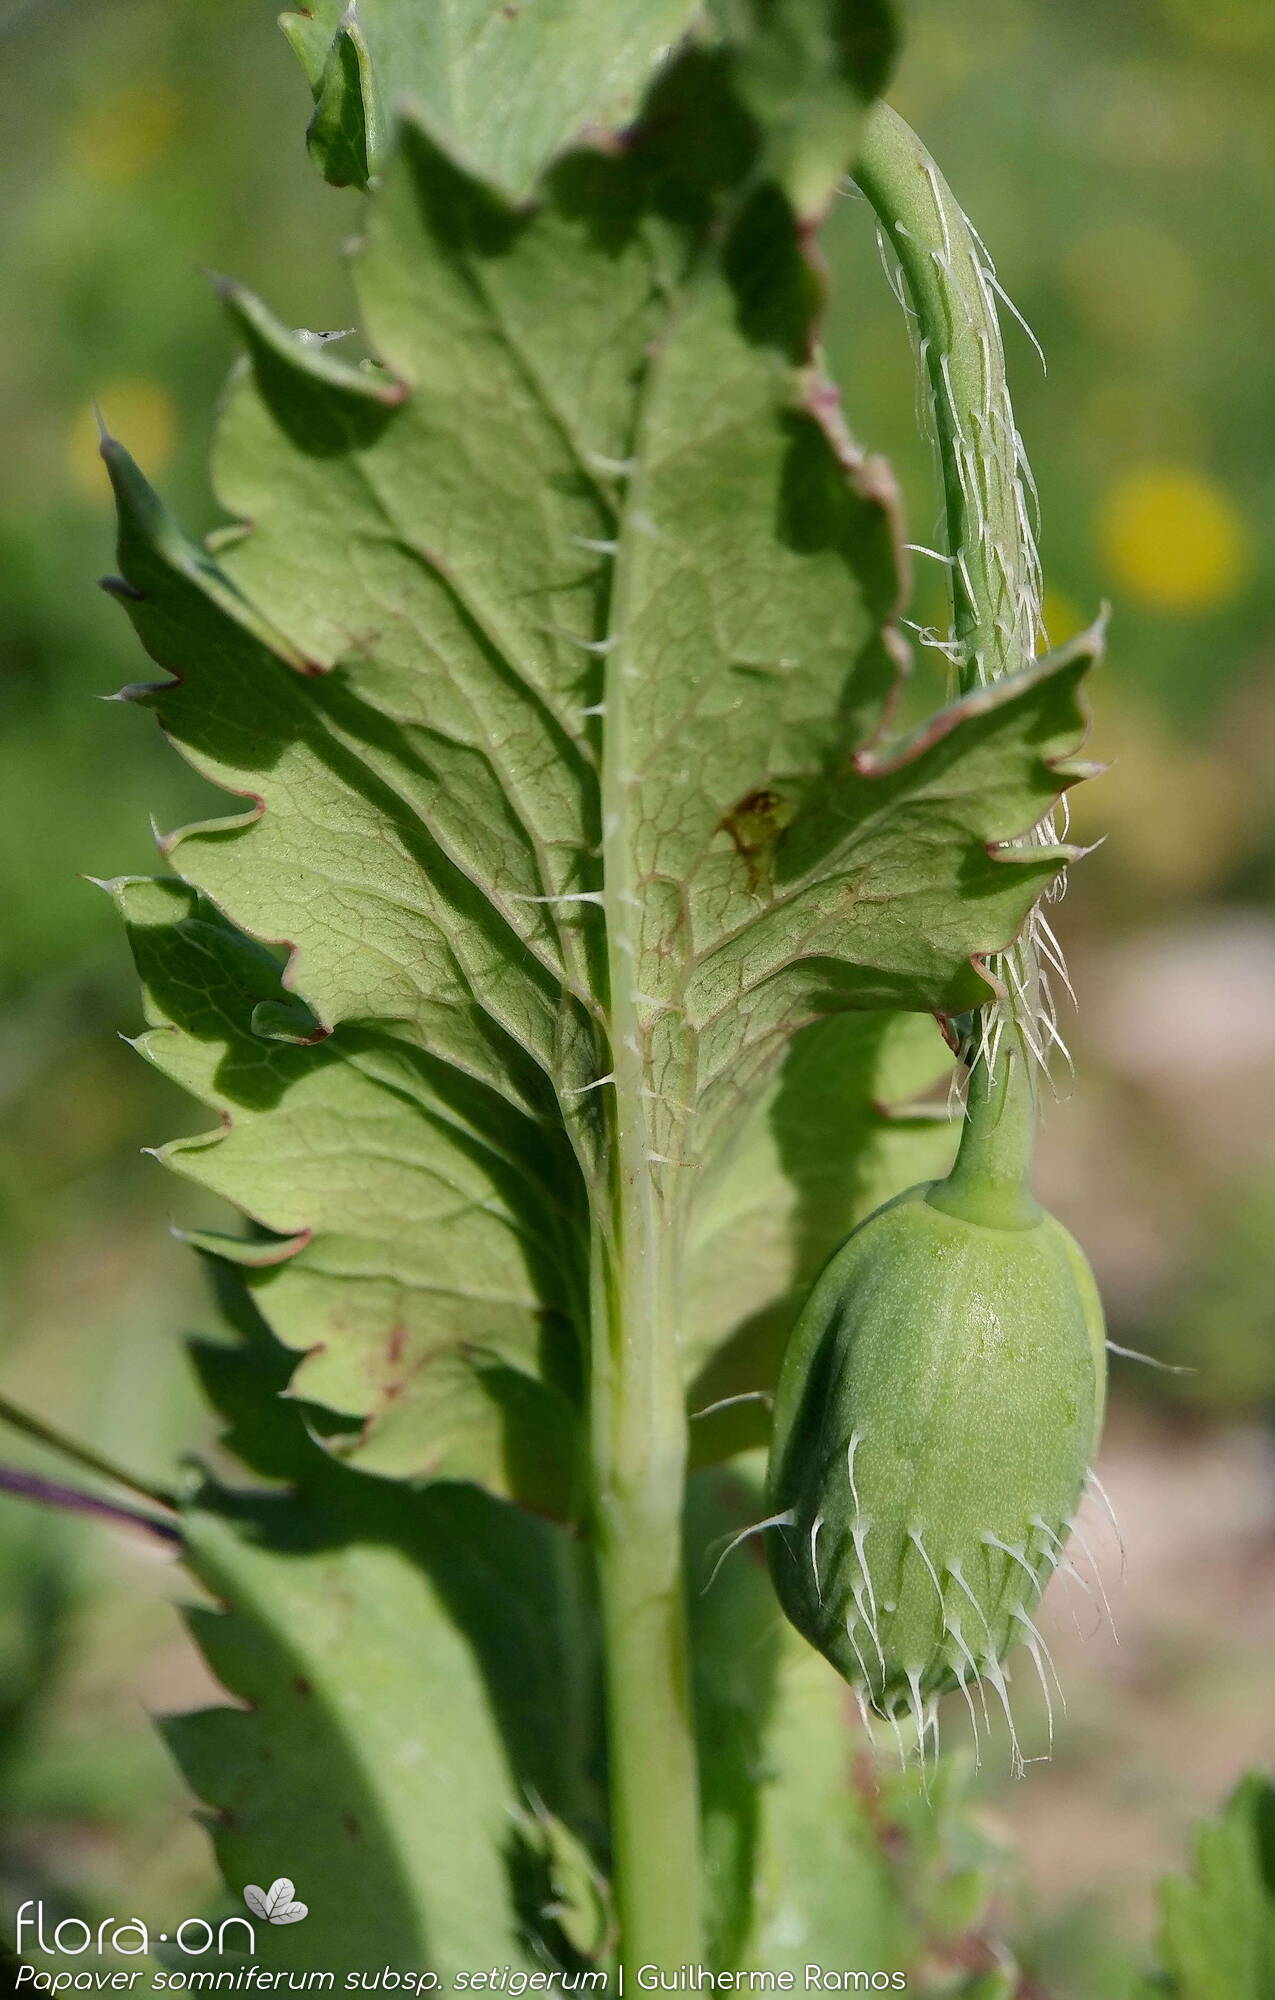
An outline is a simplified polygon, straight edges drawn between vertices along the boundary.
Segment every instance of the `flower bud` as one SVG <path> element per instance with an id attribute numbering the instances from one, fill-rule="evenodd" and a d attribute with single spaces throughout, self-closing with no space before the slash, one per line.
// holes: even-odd
<path id="1" fill-rule="evenodd" d="M 1101 1426 L 1105 1376 L 1105 1330 L 1093 1276 L 1075 1240 L 1031 1198 L 1026 1176 L 1034 1114 L 1025 1061 L 1016 1053 L 993 1082 L 975 1068 L 958 1162 L 947 1179 L 913 1188 L 876 1211 L 853 1232 L 822 1273 L 791 1337 L 780 1380 L 768 1478 L 768 1511 L 780 1526 L 767 1538 L 773 1578 L 786 1615 L 880 1714 L 912 1712 L 920 1728 L 932 1697 L 987 1677 L 1005 1701 L 1001 1662 L 1016 1642 L 1027 1641 L 1044 1682 L 1033 1613 L 1068 1536 Z"/>

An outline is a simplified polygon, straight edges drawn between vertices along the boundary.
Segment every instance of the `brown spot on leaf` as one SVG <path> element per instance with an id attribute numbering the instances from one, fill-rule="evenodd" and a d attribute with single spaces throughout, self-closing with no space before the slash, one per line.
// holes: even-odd
<path id="1" fill-rule="evenodd" d="M 348 1812 L 343 1815 L 342 1821 L 343 1829 L 352 1840 L 360 1837 L 362 1832 L 361 1825 L 356 1816 Z"/>
<path id="2" fill-rule="evenodd" d="M 773 852 L 779 836 L 791 817 L 791 808 L 780 794 L 769 788 L 759 788 L 743 797 L 722 819 L 720 826 L 727 834 L 747 868 L 750 890 L 755 893 L 770 885 L 773 873 Z"/>
<path id="3" fill-rule="evenodd" d="M 304 1700 L 308 1700 L 312 1698 L 314 1692 L 313 1685 L 309 1679 L 302 1675 L 296 1675 L 293 1679 L 293 1687 L 298 1697 Z"/>

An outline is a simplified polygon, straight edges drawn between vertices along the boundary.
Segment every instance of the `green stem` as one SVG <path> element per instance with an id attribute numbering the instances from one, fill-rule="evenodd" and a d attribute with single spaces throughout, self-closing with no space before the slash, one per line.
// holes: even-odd
<path id="1" fill-rule="evenodd" d="M 625 641 L 643 534 L 637 525 L 649 503 L 644 484 L 644 427 L 654 391 L 655 358 L 631 448 L 637 468 L 624 489 L 607 631 L 606 726 L 602 749 L 602 889 L 608 956 L 611 1147 L 610 1204 L 594 1235 L 591 1311 L 590 1432 L 593 1516 L 605 1652 L 612 1843 L 623 1967 L 632 1978 L 644 1962 L 670 1967 L 703 1959 L 697 1745 L 691 1702 L 682 1538 L 689 1433 L 681 1369 L 678 1280 L 682 1253 L 677 1156 L 682 1144 L 663 1129 L 669 1113 L 650 1076 L 650 1035 L 638 975 L 643 949 L 644 883 L 633 852 L 644 806 L 630 742 L 629 704 L 638 669 Z"/>
<path id="2" fill-rule="evenodd" d="M 1002 1050 L 993 1073 L 982 1055 L 976 1058 L 970 1070 L 963 1127 L 956 1161 L 948 1178 L 936 1184 L 927 1199 L 934 1208 L 989 1227 L 1012 1229 L 1032 1227 L 1043 1214 L 1031 1191 L 1030 1176 L 1036 1121 L 1036 1095 L 1031 1065 L 1020 1044 Z"/>
<path id="3" fill-rule="evenodd" d="M 659 1279 L 649 1290 L 643 1258 L 628 1285 L 608 1258 L 600 1257 L 595 1294 L 595 1344 L 592 1386 L 593 1508 L 605 1652 L 613 1860 L 625 1971 L 632 1977 L 642 1962 L 672 1967 L 702 1957 L 696 1744 L 690 1697 L 682 1549 L 686 1426 L 674 1328 L 658 1307 Z"/>
<path id="4" fill-rule="evenodd" d="M 166 1509 L 175 1510 L 179 1503 L 172 1492 L 137 1477 L 94 1449 L 66 1435 L 45 1421 L 0 1395 L 0 1421 L 55 1451 L 68 1460 Z"/>
<path id="5" fill-rule="evenodd" d="M 181 1528 L 170 1518 L 162 1519 L 90 1493 L 67 1487 L 21 1468 L 0 1466 L 0 1490 L 43 1506 L 57 1508 L 142 1529 L 168 1542 L 180 1544 L 182 1540 Z"/>
<path id="6" fill-rule="evenodd" d="M 950 654 L 962 694 L 1027 667 L 1043 638 L 1041 573 L 1030 516 L 1030 477 L 1010 401 L 991 262 L 934 161 L 904 121 L 880 103 L 869 114 L 856 175 L 898 261 L 930 400 L 942 488 L 952 621 Z M 971 1073 L 965 1130 L 956 1170 L 934 1197 L 936 1204 L 1019 1227 L 1039 1215 L 1027 1182 L 1036 1113 L 1028 1048 L 1042 1064 L 1052 1020 L 1040 971 L 1037 913 L 1031 913 L 1021 935 L 1003 954 L 1004 996 L 983 1010 L 980 1058 Z M 1033 836 L 1048 845 L 1056 839 L 1051 818 Z"/>
<path id="7" fill-rule="evenodd" d="M 1039 631 L 1039 569 L 1022 489 L 1022 455 L 1007 389 L 1003 346 L 987 256 L 937 166 L 912 129 L 886 105 L 878 103 L 868 116 L 856 176 L 898 260 L 915 322 L 916 342 L 931 399 L 944 505 L 955 640 L 960 650 L 958 676 L 962 692 L 1024 666 L 1035 654 Z"/>

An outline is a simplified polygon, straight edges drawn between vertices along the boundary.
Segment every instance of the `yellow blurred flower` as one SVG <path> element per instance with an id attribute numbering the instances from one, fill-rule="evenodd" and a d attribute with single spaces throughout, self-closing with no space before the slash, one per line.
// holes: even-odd
<path id="1" fill-rule="evenodd" d="M 171 455 L 176 432 L 176 412 L 168 391 L 159 383 L 143 377 L 121 377 L 103 384 L 96 399 L 110 431 L 118 436 L 151 477 L 160 477 Z M 66 466 L 69 486 L 81 498 L 104 505 L 109 494 L 100 458 L 97 419 L 91 402 L 77 410 L 66 439 Z"/>
<path id="2" fill-rule="evenodd" d="M 164 154 L 177 126 L 180 102 L 177 92 L 161 78 L 143 79 L 94 100 L 69 129 L 68 144 L 72 165 L 85 179 L 114 186 L 129 185 Z"/>
<path id="3" fill-rule="evenodd" d="M 1225 491 L 1203 471 L 1185 464 L 1152 463 L 1133 466 L 1115 481 L 1102 507 L 1097 529 L 1100 554 L 1117 587 L 1156 609 L 1199 613 L 1231 600 L 1243 582 L 1250 562 L 1249 534 L 1242 515 Z"/>

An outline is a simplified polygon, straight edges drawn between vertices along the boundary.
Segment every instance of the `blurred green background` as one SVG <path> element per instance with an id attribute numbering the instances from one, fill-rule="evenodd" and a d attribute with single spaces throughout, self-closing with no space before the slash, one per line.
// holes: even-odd
<path id="1" fill-rule="evenodd" d="M 1080 803 L 1080 836 L 1104 842 L 1077 871 L 1059 919 L 1081 1005 L 1062 1024 L 1078 1065 L 1046 1117 L 1041 1189 L 1094 1255 L 1117 1341 L 1194 1370 L 1171 1375 L 1120 1362 L 1104 1469 L 1130 1549 L 1127 1582 L 1103 1559 L 1123 1646 L 1094 1635 L 1087 1602 L 1049 1613 L 1071 1702 L 1054 1761 L 1011 1789 L 987 1775 L 987 1804 L 1022 1842 L 1024 1880 L 1013 1918 L 1040 1991 L 1087 2000 L 1123 1993 L 1152 1932 L 1151 1885 L 1245 1764 L 1272 1759 L 1275 1633 L 1275 959 L 1275 417 L 1272 115 L 1275 110 L 1275 8 L 1261 0 L 916 0 L 894 100 L 934 149 L 1048 355 L 1048 376 L 1012 323 L 1006 328 L 1019 414 L 1044 502 L 1048 620 L 1061 640 L 1112 601 L 1111 655 L 1097 685 L 1094 748 L 1114 766 Z M 120 614 L 92 585 L 112 565 L 110 511 L 95 448 L 93 399 L 194 530 L 217 521 L 203 470 L 212 410 L 233 349 L 200 267 L 231 270 L 299 325 L 350 323 L 339 249 L 358 202 L 320 186 L 303 153 L 307 91 L 262 0 L 0 0 L 5 202 L 0 207 L 0 785 L 1 1388 L 153 1477 L 209 1439 L 183 1360 L 181 1335 L 207 1316 L 198 1272 L 167 1226 L 194 1217 L 190 1196 L 139 1149 L 202 1122 L 119 1039 L 138 1026 L 133 984 L 108 900 L 83 879 L 153 867 L 152 832 L 206 809 L 206 795 L 142 715 L 97 699 L 146 672 Z M 170 1606 L 181 1591 L 170 1566 L 133 1538 L 0 1500 L 0 1893 L 68 1914 L 196 1910 L 210 1887 L 209 1856 L 147 1715 L 209 1693 Z M 843 200 L 828 233 L 836 294 L 828 340 L 856 433 L 896 462 L 916 541 L 934 538 L 929 460 L 915 431 L 912 359 L 861 202 Z M 919 654 L 914 699 L 941 699 L 940 664 Z M 918 578 L 919 617 L 932 613 L 934 576 Z"/>

